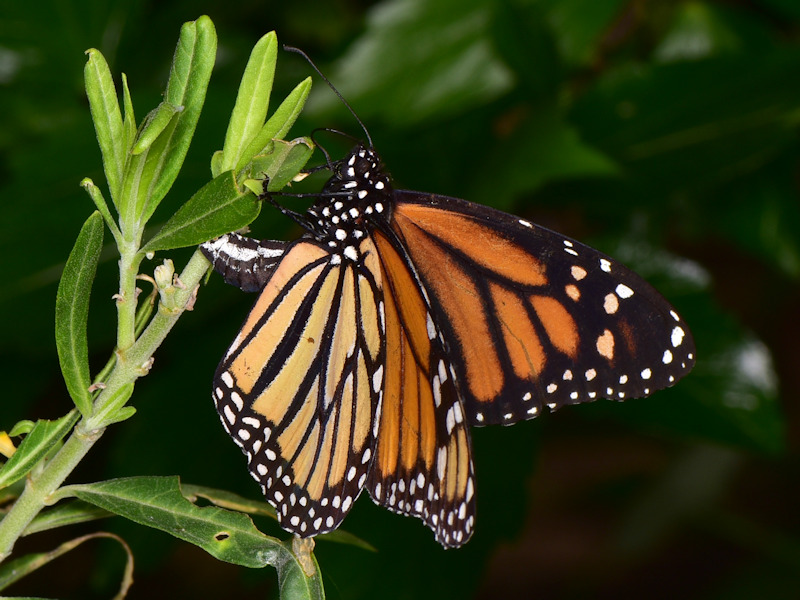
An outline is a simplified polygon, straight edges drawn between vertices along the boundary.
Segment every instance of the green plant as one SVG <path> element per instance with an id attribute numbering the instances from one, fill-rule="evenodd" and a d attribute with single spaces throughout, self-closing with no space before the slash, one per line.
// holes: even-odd
<path id="1" fill-rule="evenodd" d="M 266 34 L 255 46 L 241 82 L 223 146 L 211 159 L 211 180 L 199 190 L 151 237 L 145 241 L 145 226 L 177 178 L 197 125 L 216 55 L 216 31 L 208 16 L 183 25 L 163 100 L 137 127 L 126 77 L 122 76 L 122 111 L 108 65 L 99 50 L 88 50 L 85 83 L 115 217 L 100 188 L 87 178 L 81 183 L 97 207 L 82 227 L 63 272 L 56 297 L 56 341 L 62 373 L 75 408 L 58 420 L 19 423 L 0 437 L 0 450 L 10 458 L 0 470 L 0 485 L 6 500 L 16 497 L 0 523 L 0 561 L 8 558 L 19 537 L 56 527 L 118 515 L 193 543 L 221 560 L 249 567 L 276 566 L 283 597 L 323 597 L 321 577 L 310 549 L 263 535 L 245 513 L 275 514 L 265 503 L 253 502 L 219 490 L 180 484 L 177 477 L 138 477 L 64 486 L 63 482 L 110 426 L 134 416 L 135 408 L 129 404 L 138 379 L 148 374 L 154 354 L 183 313 L 191 309 L 210 263 L 196 250 L 179 275 L 169 258 L 155 268 L 152 276 L 142 274 L 144 260 L 157 252 L 196 245 L 221 234 L 246 226 L 260 213 L 259 193 L 280 189 L 299 173 L 314 150 L 310 139 L 283 140 L 304 106 L 311 84 L 310 78 L 300 82 L 267 120 L 267 111 L 278 49 L 275 33 Z M 117 346 L 105 367 L 91 378 L 88 357 L 87 329 L 90 294 L 107 226 L 119 254 L 119 291 L 114 295 L 117 312 Z M 128 551 L 128 564 L 118 597 L 124 597 L 131 582 L 132 556 L 122 540 L 110 534 L 99 533 L 77 538 L 48 553 L 21 556 L 0 566 L 0 590 L 87 540 L 100 536 L 116 538 Z M 140 295 L 139 279 L 154 285 L 150 295 Z M 215 506 L 200 507 L 192 502 L 201 497 Z M 9 438 L 23 435 L 23 440 L 16 449 Z"/>

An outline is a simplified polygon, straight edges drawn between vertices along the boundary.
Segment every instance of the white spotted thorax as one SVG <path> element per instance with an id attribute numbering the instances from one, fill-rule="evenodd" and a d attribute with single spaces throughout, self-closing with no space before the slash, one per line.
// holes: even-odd
<path id="1" fill-rule="evenodd" d="M 319 201 L 309 209 L 308 213 L 314 228 L 313 234 L 320 241 L 327 244 L 333 254 L 332 259 L 334 263 L 344 260 L 359 261 L 359 242 L 368 235 L 366 228 L 368 221 L 379 218 L 387 222 L 390 218 L 392 189 L 389 175 L 384 171 L 380 158 L 374 150 L 359 144 L 347 157 L 334 165 L 334 173 L 321 192 Z"/>

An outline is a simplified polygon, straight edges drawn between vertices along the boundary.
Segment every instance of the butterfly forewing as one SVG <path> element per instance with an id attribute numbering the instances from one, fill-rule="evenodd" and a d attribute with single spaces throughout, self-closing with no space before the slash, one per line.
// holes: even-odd
<path id="1" fill-rule="evenodd" d="M 249 471 L 261 485 L 266 498 L 276 507 L 281 526 L 304 537 L 330 531 L 339 525 L 364 486 L 374 445 L 374 417 L 378 410 L 380 386 L 374 375 L 383 363 L 384 347 L 379 314 L 381 299 L 380 282 L 369 269 L 335 260 L 327 250 L 305 240 L 291 246 L 270 278 L 240 332 L 216 372 L 214 397 L 224 426 L 248 457 Z M 372 244 L 365 240 L 363 249 L 368 252 Z"/>
<path id="2" fill-rule="evenodd" d="M 398 190 L 393 209 L 393 226 L 431 293 L 432 305 L 449 342 L 449 351 L 464 394 L 465 409 L 472 424 L 511 423 L 538 415 L 544 406 L 551 408 L 602 398 L 621 399 L 644 396 L 671 385 L 690 370 L 694 363 L 694 346 L 687 327 L 665 299 L 636 274 L 596 250 L 541 227 L 496 210 L 457 199 Z"/>
<path id="3" fill-rule="evenodd" d="M 395 512 L 420 518 L 435 532 L 437 541 L 448 547 L 460 546 L 470 538 L 474 524 L 474 482 L 469 435 L 453 369 L 447 360 L 441 335 L 433 320 L 424 290 L 411 266 L 390 241 L 380 233 L 375 233 L 375 243 L 381 263 L 384 294 L 387 351 L 384 378 L 382 407 L 377 434 L 375 461 L 367 485 L 373 500 Z"/>

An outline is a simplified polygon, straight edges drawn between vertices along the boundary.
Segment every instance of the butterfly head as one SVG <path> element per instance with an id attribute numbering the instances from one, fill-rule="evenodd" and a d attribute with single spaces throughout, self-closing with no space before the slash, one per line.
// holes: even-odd
<path id="1" fill-rule="evenodd" d="M 324 187 L 317 202 L 308 210 L 316 225 L 314 233 L 317 238 L 328 243 L 331 247 L 340 246 L 346 247 L 367 235 L 368 224 L 377 220 L 388 220 L 391 212 L 392 192 L 390 177 L 384 169 L 379 155 L 370 147 L 359 144 L 344 158 L 333 165 L 333 174 Z"/>

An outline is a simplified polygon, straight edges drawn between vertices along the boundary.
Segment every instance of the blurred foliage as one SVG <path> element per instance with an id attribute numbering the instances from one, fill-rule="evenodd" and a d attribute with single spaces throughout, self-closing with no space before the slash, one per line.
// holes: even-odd
<path id="1" fill-rule="evenodd" d="M 209 156 L 221 143 L 241 72 L 254 40 L 274 28 L 282 41 L 306 49 L 362 117 L 399 186 L 451 195 L 503 208 L 596 246 L 640 271 L 677 306 L 695 333 L 699 361 L 692 376 L 652 399 L 577 407 L 515 427 L 474 430 L 478 492 L 477 534 L 463 550 L 443 552 L 425 527 L 360 500 L 344 526 L 378 548 L 378 553 L 320 542 L 317 553 L 330 598 L 521 597 L 560 598 L 582 597 L 793 598 L 800 584 L 799 370 L 800 296 L 800 9 L 794 0 L 711 1 L 619 0 L 427 0 L 252 2 L 109 0 L 5 2 L 0 28 L 0 302 L 4 317 L 0 336 L 4 389 L 0 425 L 7 428 L 19 419 L 57 418 L 71 406 L 59 372 L 52 330 L 56 283 L 78 230 L 93 207 L 77 183 L 86 175 L 102 183 L 102 167 L 82 86 L 83 50 L 97 46 L 115 71 L 128 74 L 138 111 L 159 101 L 179 25 L 206 12 L 215 22 L 221 43 L 201 122 L 181 176 L 154 217 L 161 222 L 210 178 Z M 138 475 L 179 475 L 182 480 L 258 497 L 239 453 L 219 425 L 209 395 L 212 372 L 253 300 L 214 278 L 159 352 L 151 375 L 137 387 L 136 416 L 108 433 L 74 481 Z M 138 562 L 131 597 L 261 598 L 276 586 L 272 570 L 244 571 L 156 533 L 117 520 L 110 526 L 130 543 Z M 65 567 L 54 563 L 30 593 L 86 598 L 110 596 L 119 559 L 88 547 Z M 113 344 L 114 254 L 103 253 L 91 305 L 88 348 L 97 370 Z M 316 127 L 336 127 L 360 136 L 356 122 L 317 79 L 311 102 L 292 132 L 303 136 Z M 280 54 L 274 96 L 282 99 L 311 70 L 297 56 Z M 266 209 L 252 230 L 259 237 L 288 238 L 299 233 L 287 219 Z M 279 534 L 276 525 L 262 521 L 265 532 Z"/>

